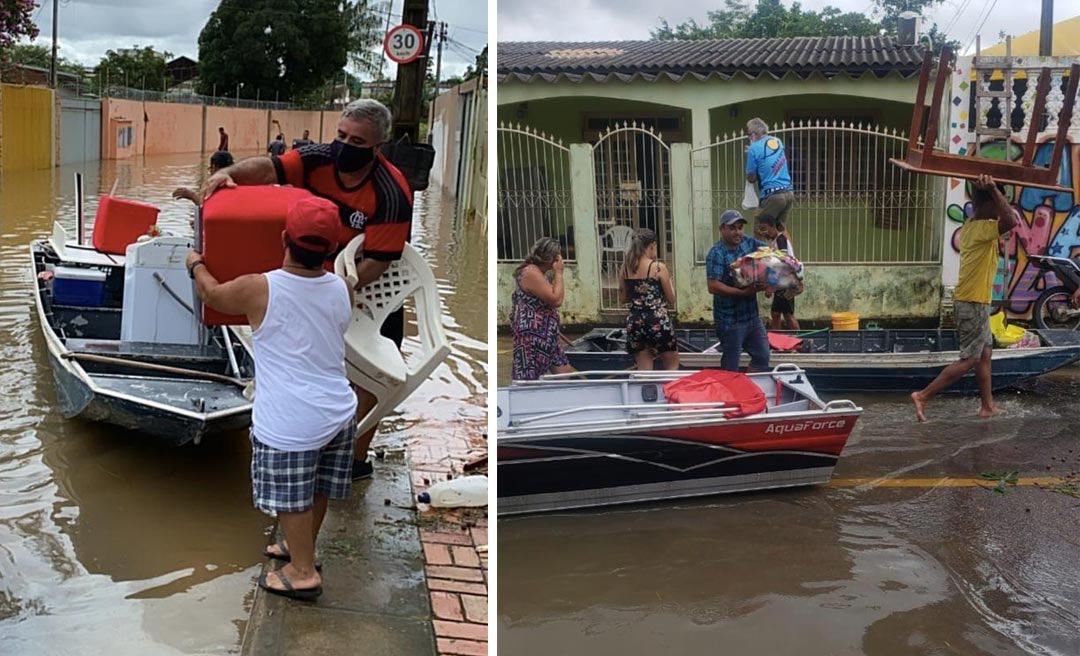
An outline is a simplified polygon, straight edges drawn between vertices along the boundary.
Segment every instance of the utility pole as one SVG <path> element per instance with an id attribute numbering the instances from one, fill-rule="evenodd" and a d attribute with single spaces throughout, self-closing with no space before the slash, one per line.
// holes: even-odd
<path id="1" fill-rule="evenodd" d="M 1042 9 L 1039 42 L 1039 56 L 1051 56 L 1052 48 L 1053 12 L 1053 0 L 1042 0 Z"/>
<path id="2" fill-rule="evenodd" d="M 439 31 L 438 38 L 438 43 L 436 63 L 435 82 L 435 94 L 438 95 L 439 91 L 439 86 L 441 79 L 441 62 L 443 50 L 443 46 L 447 36 L 446 30 L 448 25 L 444 22 L 440 22 L 438 26 Z"/>
<path id="3" fill-rule="evenodd" d="M 52 46 L 50 64 L 50 78 L 52 88 L 56 89 L 58 80 L 57 71 L 57 51 L 58 47 L 57 42 L 58 18 L 58 4 L 59 0 L 53 0 L 52 23 Z"/>
<path id="4" fill-rule="evenodd" d="M 447 26 L 446 22 L 440 22 L 436 27 L 438 31 L 438 41 L 436 65 L 434 94 L 436 99 L 439 93 L 441 78 L 441 63 L 443 50 L 443 46 L 447 36 L 446 32 Z M 430 144 L 432 140 L 432 131 L 431 117 L 433 113 L 434 105 L 434 100 L 433 98 L 429 111 L 429 117 L 428 132 L 426 136 L 427 143 Z"/>
<path id="5" fill-rule="evenodd" d="M 414 26 L 426 32 L 423 54 L 410 63 L 398 66 L 392 108 L 394 120 L 393 139 L 399 139 L 407 136 L 412 143 L 419 143 L 419 126 L 423 107 L 423 94 L 424 82 L 429 61 L 430 43 L 434 30 L 434 25 L 429 23 L 427 18 L 428 8 L 428 0 L 405 0 L 402 16 L 402 23 Z"/>

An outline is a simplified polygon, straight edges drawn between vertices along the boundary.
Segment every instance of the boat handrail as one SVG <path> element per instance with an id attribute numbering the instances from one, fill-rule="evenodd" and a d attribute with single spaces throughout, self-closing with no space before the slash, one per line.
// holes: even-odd
<path id="1" fill-rule="evenodd" d="M 663 412 L 685 409 L 707 409 L 711 411 L 723 408 L 732 408 L 721 402 L 695 402 L 691 403 L 664 403 L 603 405 L 581 406 L 530 416 L 510 421 L 510 426 L 518 426 L 546 419 L 589 411 L 622 410 L 632 410 L 641 409 L 656 410 L 660 408 L 669 408 Z"/>
<path id="2" fill-rule="evenodd" d="M 511 383 L 515 385 L 530 384 L 549 382 L 578 382 L 574 379 L 589 379 L 593 377 L 602 377 L 617 380 L 621 378 L 649 380 L 653 379 L 680 378 L 695 373 L 700 370 L 653 370 L 647 371 L 625 370 L 589 370 L 555 374 L 545 374 L 538 380 L 516 380 Z M 746 373 L 751 377 L 760 377 L 805 373 L 804 369 L 795 363 L 780 363 L 771 370 L 760 372 Z"/>
<path id="3" fill-rule="evenodd" d="M 642 424 L 641 428 L 668 428 L 684 426 L 686 421 L 693 425 L 699 425 L 705 422 L 714 422 L 718 420 L 728 421 L 727 416 L 717 416 L 694 414 L 690 410 L 683 419 L 683 423 L 670 421 L 661 424 L 656 418 L 651 420 L 630 416 L 615 419 L 591 420 L 586 424 L 580 422 L 566 422 L 533 426 L 524 426 L 513 424 L 504 429 L 500 429 L 500 435 L 510 435 L 518 432 L 533 431 L 547 432 L 566 429 L 580 429 L 584 427 L 591 429 L 638 424 Z"/>
<path id="4" fill-rule="evenodd" d="M 831 411 L 852 410 L 859 410 L 859 406 L 850 400 L 844 399 L 839 399 L 837 400 L 830 401 L 824 406 L 823 411 L 827 412 Z"/>

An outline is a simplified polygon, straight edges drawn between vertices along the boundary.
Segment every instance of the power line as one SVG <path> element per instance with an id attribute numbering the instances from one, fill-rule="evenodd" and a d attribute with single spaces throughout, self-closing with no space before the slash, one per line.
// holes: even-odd
<path id="1" fill-rule="evenodd" d="M 997 0 L 993 0 L 993 2 L 976 29 L 965 50 L 966 51 L 970 48 L 980 33 L 983 26 L 988 18 L 992 13 L 997 4 Z"/>
<path id="2" fill-rule="evenodd" d="M 952 19 L 942 31 L 943 34 L 948 35 L 949 31 L 955 26 L 956 26 L 961 16 L 970 4 L 972 0 L 964 0 L 963 3 L 954 15 Z"/>

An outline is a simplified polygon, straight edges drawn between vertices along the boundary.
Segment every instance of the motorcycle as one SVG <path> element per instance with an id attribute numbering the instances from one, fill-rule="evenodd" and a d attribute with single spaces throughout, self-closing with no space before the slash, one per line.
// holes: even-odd
<path id="1" fill-rule="evenodd" d="M 1033 319 L 1039 329 L 1062 329 L 1075 330 L 1080 328 L 1080 308 L 1074 307 L 1071 301 L 1072 294 L 1080 287 L 1080 265 L 1072 258 L 1035 255 L 1030 255 L 1029 259 L 1044 272 L 1053 273 L 1059 284 L 1045 289 L 1036 299 L 1033 310 Z"/>

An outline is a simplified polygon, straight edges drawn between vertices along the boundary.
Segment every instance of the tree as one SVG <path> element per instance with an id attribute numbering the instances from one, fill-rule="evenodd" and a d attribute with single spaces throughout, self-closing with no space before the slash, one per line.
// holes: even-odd
<path id="1" fill-rule="evenodd" d="M 238 93 L 242 98 L 277 98 L 284 101 L 311 94 L 325 85 L 346 63 L 349 44 L 349 21 L 340 0 L 222 0 L 199 35 L 199 91 L 207 95 L 215 90 L 222 95 Z"/>
<path id="2" fill-rule="evenodd" d="M 172 57 L 171 53 L 155 51 L 151 46 L 141 47 L 135 44 L 132 48 L 117 50 L 108 50 L 94 70 L 95 77 L 103 86 L 106 82 L 111 86 L 125 86 L 144 89 L 157 90 L 165 88 L 171 80 L 166 65 Z"/>
<path id="3" fill-rule="evenodd" d="M 659 40 L 683 40 L 817 36 L 868 36 L 893 35 L 897 33 L 899 15 L 907 10 L 922 14 L 945 0 L 874 0 L 874 14 L 882 17 L 877 21 L 860 12 L 844 12 L 832 6 L 826 6 L 820 11 L 805 10 L 795 1 L 788 10 L 780 0 L 760 0 L 753 8 L 748 0 L 725 0 L 725 8 L 707 12 L 708 24 L 702 25 L 692 19 L 674 26 L 661 18 L 659 27 L 651 31 L 651 38 Z M 945 44 L 957 49 L 960 44 L 947 40 L 934 23 L 927 32 L 937 51 Z"/>
<path id="4" fill-rule="evenodd" d="M 12 64 L 37 67 L 47 69 L 51 66 L 51 48 L 42 45 L 32 44 L 14 44 L 8 52 L 8 62 Z M 80 64 L 62 57 L 58 55 L 57 64 L 58 71 L 80 74 L 84 71 L 84 67 Z"/>
<path id="5" fill-rule="evenodd" d="M 390 10 L 390 3 L 384 0 L 357 0 L 351 3 L 346 2 L 345 11 L 348 22 L 348 53 L 349 61 L 358 73 L 371 75 L 379 72 L 381 60 L 381 51 L 385 28 L 384 18 Z"/>
<path id="6" fill-rule="evenodd" d="M 9 50 L 20 37 L 27 37 L 32 40 L 38 36 L 39 31 L 33 20 L 33 11 L 37 6 L 36 0 L 0 0 L 0 60 L 6 60 L 9 54 Z"/>
<path id="7" fill-rule="evenodd" d="M 658 40 L 786 37 L 803 36 L 869 36 L 880 34 L 880 25 L 860 13 L 852 12 L 845 13 L 828 5 L 820 12 L 803 10 L 799 2 L 793 3 L 791 9 L 787 9 L 780 0 L 762 0 L 752 8 L 745 0 L 725 0 L 725 9 L 708 11 L 709 24 L 702 26 L 692 19 L 672 27 L 662 18 L 660 27 L 650 33 L 653 38 Z"/>

